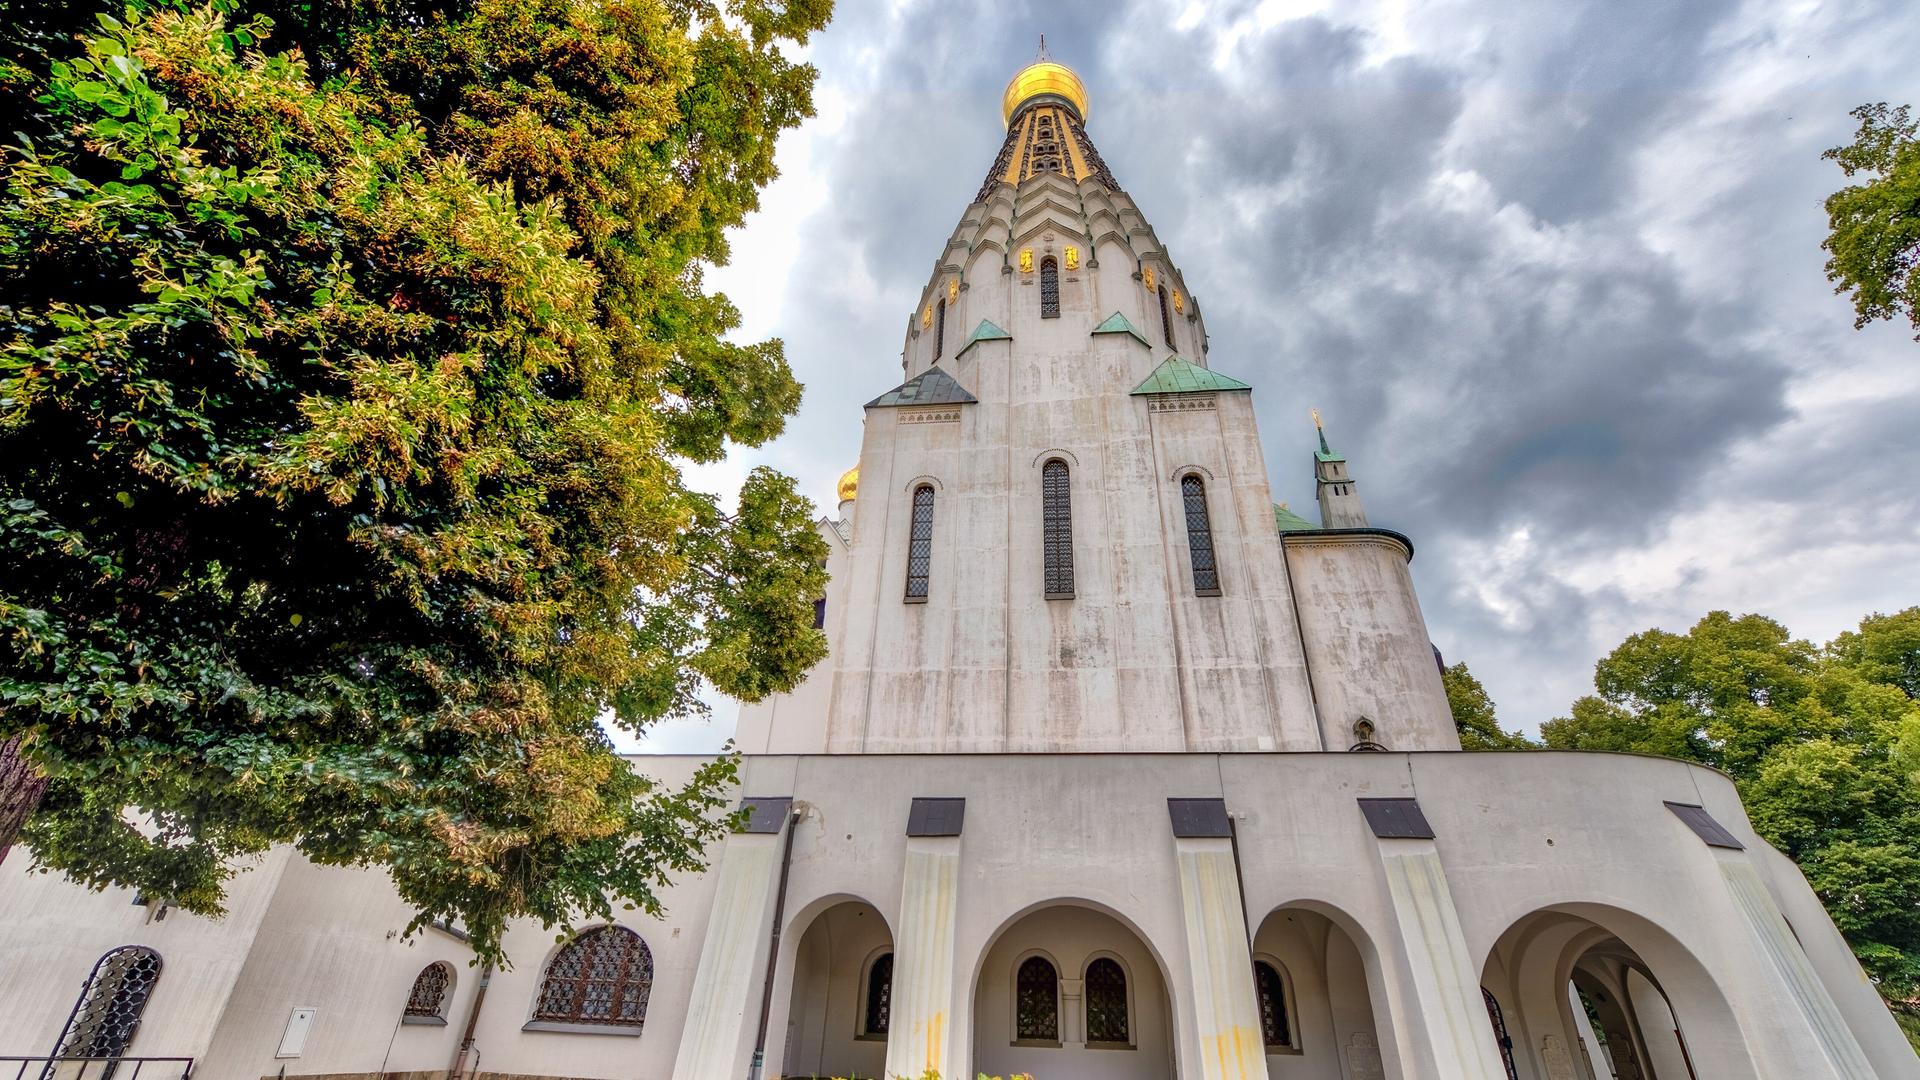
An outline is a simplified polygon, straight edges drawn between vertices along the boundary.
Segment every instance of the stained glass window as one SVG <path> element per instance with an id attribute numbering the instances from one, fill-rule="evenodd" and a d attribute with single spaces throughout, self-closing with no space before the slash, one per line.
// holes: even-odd
<path id="1" fill-rule="evenodd" d="M 1016 1040 L 1059 1041 L 1058 1009 L 1058 977 L 1054 966 L 1043 957 L 1033 956 L 1024 961 L 1018 969 L 1016 980 Z"/>
<path id="2" fill-rule="evenodd" d="M 1042 260 L 1040 267 L 1041 318 L 1058 318 L 1060 313 L 1059 276 L 1057 262 L 1051 255 Z"/>
<path id="3" fill-rule="evenodd" d="M 889 953 L 876 958 L 869 969 L 863 1031 L 869 1035 L 884 1035 L 888 1033 L 890 1022 L 890 1005 L 893 963 L 893 955 Z"/>
<path id="4" fill-rule="evenodd" d="M 1049 598 L 1072 598 L 1075 590 L 1069 469 L 1063 461 L 1056 459 L 1047 462 L 1042 469 L 1044 571 L 1045 595 Z"/>
<path id="5" fill-rule="evenodd" d="M 405 1010 L 407 1016 L 427 1018 L 441 1018 L 443 1014 L 444 999 L 451 982 L 453 973 L 451 966 L 443 962 L 436 962 L 425 967 L 419 974 L 414 982 Z"/>
<path id="6" fill-rule="evenodd" d="M 1288 1013 L 1283 979 L 1275 967 L 1263 961 L 1256 961 L 1254 968 L 1263 1042 L 1270 1048 L 1292 1048 L 1290 1019 Z"/>
<path id="7" fill-rule="evenodd" d="M 1114 959 L 1103 957 L 1093 961 L 1086 969 L 1084 986 L 1088 1043 L 1130 1044 L 1126 979 L 1123 969 Z"/>
<path id="8" fill-rule="evenodd" d="M 1189 543 L 1190 556 L 1195 590 L 1197 595 L 1220 595 L 1220 583 L 1203 481 L 1198 475 L 1186 475 L 1181 481 L 1183 508 Z"/>
<path id="9" fill-rule="evenodd" d="M 163 966 L 160 955 L 149 947 L 128 945 L 110 950 L 97 961 L 59 1044 L 58 1057 L 113 1058 L 125 1054 Z M 111 1066 L 101 1079 L 112 1074 Z"/>
<path id="10" fill-rule="evenodd" d="M 912 513 L 905 596 L 908 601 L 924 601 L 928 595 L 934 503 L 934 491 L 931 486 L 921 485 L 914 490 L 912 500 Z"/>
<path id="11" fill-rule="evenodd" d="M 635 932 L 619 927 L 606 927 L 588 932 L 560 950 L 547 967 L 534 1019 L 543 1021 L 634 1026 L 643 1024 L 653 979 L 653 959 L 644 941 Z"/>

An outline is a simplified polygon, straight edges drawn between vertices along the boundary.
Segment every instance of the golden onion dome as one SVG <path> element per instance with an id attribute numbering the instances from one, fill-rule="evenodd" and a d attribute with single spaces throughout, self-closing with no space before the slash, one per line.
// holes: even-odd
<path id="1" fill-rule="evenodd" d="M 1021 104 L 1037 96 L 1048 94 L 1056 95 L 1070 102 L 1077 111 L 1082 124 L 1086 121 L 1088 110 L 1086 92 L 1082 81 L 1071 68 L 1052 60 L 1041 60 L 1021 70 L 1010 81 L 1003 96 L 1003 122 L 1009 122 Z"/>
<path id="2" fill-rule="evenodd" d="M 840 503 L 856 499 L 859 473 L 859 467 L 857 466 L 845 472 L 838 481 L 837 490 Z"/>

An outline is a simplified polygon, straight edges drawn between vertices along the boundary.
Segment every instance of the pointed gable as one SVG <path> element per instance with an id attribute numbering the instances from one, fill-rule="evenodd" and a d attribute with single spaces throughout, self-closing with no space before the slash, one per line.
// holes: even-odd
<path id="1" fill-rule="evenodd" d="M 1004 340 L 1011 341 L 1013 336 L 990 320 L 983 319 L 956 354 L 956 359 L 977 344 L 984 341 Z"/>
<path id="2" fill-rule="evenodd" d="M 1285 504 L 1277 503 L 1272 507 L 1277 531 L 1281 533 L 1304 531 L 1317 531 L 1320 527 L 1290 510 Z"/>
<path id="3" fill-rule="evenodd" d="M 1169 357 L 1145 380 L 1130 392 L 1134 395 L 1143 395 L 1225 391 L 1251 391 L 1249 385 L 1193 363 L 1177 355 Z"/>
<path id="4" fill-rule="evenodd" d="M 1117 334 L 1125 334 L 1131 336 L 1142 344 L 1151 348 L 1151 343 L 1121 312 L 1116 311 L 1092 330 L 1090 335 Z"/>
<path id="5" fill-rule="evenodd" d="M 933 368 L 867 403 L 866 408 L 919 405 L 976 403 L 977 399 L 944 370 L 938 367 Z"/>

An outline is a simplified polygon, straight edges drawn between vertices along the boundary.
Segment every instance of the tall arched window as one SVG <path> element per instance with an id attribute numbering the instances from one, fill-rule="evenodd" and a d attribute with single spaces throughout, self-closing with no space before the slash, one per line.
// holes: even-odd
<path id="1" fill-rule="evenodd" d="M 1203 480 L 1197 475 L 1189 474 L 1181 479 L 1184 517 L 1187 531 L 1194 586 L 1197 595 L 1210 596 L 1220 595 L 1221 589 Z"/>
<path id="2" fill-rule="evenodd" d="M 938 360 L 943 356 L 944 336 L 944 328 L 946 317 L 946 301 L 943 297 L 936 306 L 935 327 L 934 359 Z"/>
<path id="3" fill-rule="evenodd" d="M 1158 287 L 1158 300 L 1163 332 L 1163 338 L 1166 348 L 1174 349 L 1173 326 L 1169 304 L 1168 292 L 1164 284 Z"/>
<path id="4" fill-rule="evenodd" d="M 929 485 L 922 484 L 914 489 L 912 497 L 912 510 L 905 594 L 905 602 L 924 602 L 928 596 L 934 504 L 934 489 Z"/>
<path id="5" fill-rule="evenodd" d="M 1264 1044 L 1270 1049 L 1293 1049 L 1291 1025 L 1288 1012 L 1284 981 L 1278 970 L 1266 961 L 1256 961 L 1254 967 L 1259 1011 Z"/>
<path id="6" fill-rule="evenodd" d="M 1048 256 L 1041 261 L 1040 273 L 1041 318 L 1058 318 L 1060 313 L 1059 275 L 1057 262 L 1052 256 Z"/>
<path id="7" fill-rule="evenodd" d="M 61 1037 L 56 1057 L 111 1058 L 125 1055 L 162 968 L 161 956 L 150 947 L 127 945 L 110 950 L 97 961 L 81 991 L 81 995 Z M 110 1067 L 100 1080 L 113 1073 Z"/>
<path id="8" fill-rule="evenodd" d="M 893 954 L 887 953 L 876 958 L 870 966 L 867 978 L 866 995 L 862 1030 L 864 1035 L 881 1036 L 888 1034 L 890 1023 L 890 1006 L 893 963 Z"/>
<path id="9" fill-rule="evenodd" d="M 404 1012 L 404 1021 L 411 1023 L 445 1023 L 444 1012 L 445 998 L 453 980 L 453 968 L 445 962 L 435 962 L 424 967 L 414 981 Z"/>
<path id="10" fill-rule="evenodd" d="M 1512 1051 L 1513 1041 L 1507 1031 L 1502 1010 L 1497 1000 L 1490 990 L 1483 986 L 1483 997 L 1489 1016 L 1503 1064 L 1506 1076 L 1510 1080 L 1518 1080 L 1516 1067 Z"/>
<path id="11" fill-rule="evenodd" d="M 1086 1017 L 1086 1037 L 1089 1044 L 1130 1044 L 1126 975 L 1117 961 L 1103 956 L 1089 963 L 1085 973 L 1084 986 Z"/>
<path id="12" fill-rule="evenodd" d="M 623 927 L 610 926 L 589 931 L 562 948 L 548 964 L 534 1016 L 535 1021 L 639 1027 L 644 1022 L 653 979 L 653 961 L 649 948 L 637 934 Z"/>
<path id="13" fill-rule="evenodd" d="M 1058 975 L 1052 963 L 1040 956 L 1031 956 L 1020 965 L 1016 978 L 1016 1040 L 1025 1040 L 1057 1042 L 1059 1038 L 1058 1009 Z"/>
<path id="14" fill-rule="evenodd" d="M 1042 469 L 1044 585 L 1046 598 L 1071 598 L 1074 594 L 1073 544 L 1069 470 L 1065 462 L 1055 459 L 1047 462 Z"/>

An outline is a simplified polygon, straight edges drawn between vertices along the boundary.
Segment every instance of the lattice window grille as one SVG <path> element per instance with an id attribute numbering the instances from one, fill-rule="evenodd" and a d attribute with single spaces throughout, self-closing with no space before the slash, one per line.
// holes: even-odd
<path id="1" fill-rule="evenodd" d="M 893 964 L 893 954 L 887 953 L 875 959 L 869 970 L 863 1031 L 869 1035 L 884 1035 L 888 1033 L 890 1025 L 891 991 Z"/>
<path id="2" fill-rule="evenodd" d="M 1165 286 L 1161 285 L 1158 289 L 1158 300 L 1163 332 L 1163 339 L 1166 347 L 1170 349 L 1174 348 L 1173 335 L 1173 326 L 1169 306 L 1168 292 Z"/>
<path id="3" fill-rule="evenodd" d="M 443 1015 L 444 1000 L 451 983 L 452 971 L 451 966 L 443 962 L 436 962 L 423 968 L 414 982 L 405 1010 L 405 1015 L 418 1017 L 439 1018 Z"/>
<path id="4" fill-rule="evenodd" d="M 1290 1019 L 1287 1010 L 1284 983 L 1277 969 L 1264 962 L 1255 962 L 1256 984 L 1263 1040 L 1267 1047 L 1283 1048 L 1292 1046 Z"/>
<path id="5" fill-rule="evenodd" d="M 1058 977 L 1054 966 L 1043 957 L 1033 956 L 1024 961 L 1018 970 L 1016 980 L 1016 1038 L 1021 1040 L 1059 1041 L 1058 1009 Z"/>
<path id="6" fill-rule="evenodd" d="M 163 966 L 161 956 L 151 948 L 130 945 L 112 949 L 96 962 L 64 1031 L 56 1056 L 64 1057 L 109 1058 L 122 1057 L 130 1044 Z"/>
<path id="7" fill-rule="evenodd" d="M 1126 978 L 1123 970 L 1114 959 L 1103 957 L 1093 961 L 1086 970 L 1084 986 L 1087 1040 L 1092 1043 L 1130 1044 Z"/>
<path id="8" fill-rule="evenodd" d="M 1047 598 L 1071 598 L 1075 592 L 1070 486 L 1070 474 L 1066 464 L 1056 459 L 1046 463 L 1042 472 L 1044 584 Z"/>
<path id="9" fill-rule="evenodd" d="M 1060 297 L 1059 274 L 1057 261 L 1050 255 L 1041 261 L 1040 272 L 1041 318 L 1058 318 L 1060 314 Z"/>
<path id="10" fill-rule="evenodd" d="M 947 311 L 946 301 L 942 297 L 936 308 L 934 355 L 936 361 L 944 355 L 944 329 Z"/>
<path id="11" fill-rule="evenodd" d="M 928 595 L 930 573 L 934 503 L 934 489 L 927 484 L 914 489 L 912 500 L 912 512 L 905 595 L 908 600 L 924 600 Z"/>
<path id="12" fill-rule="evenodd" d="M 1503 1011 L 1497 1000 L 1490 990 L 1483 987 L 1483 999 L 1487 1008 L 1506 1076 L 1510 1080 L 1518 1080 L 1517 1070 L 1512 1051 L 1513 1041 L 1508 1032 L 1504 1020 Z"/>
<path id="13" fill-rule="evenodd" d="M 1203 481 L 1196 474 L 1182 477 L 1181 485 L 1184 516 L 1186 525 L 1195 591 L 1200 595 L 1218 595 L 1220 591 L 1219 576 Z"/>
<path id="14" fill-rule="evenodd" d="M 610 927 L 589 932 L 562 949 L 548 965 L 534 1019 L 543 1021 L 636 1026 L 644 1022 L 654 974 L 651 952 L 637 934 L 624 928 Z"/>

